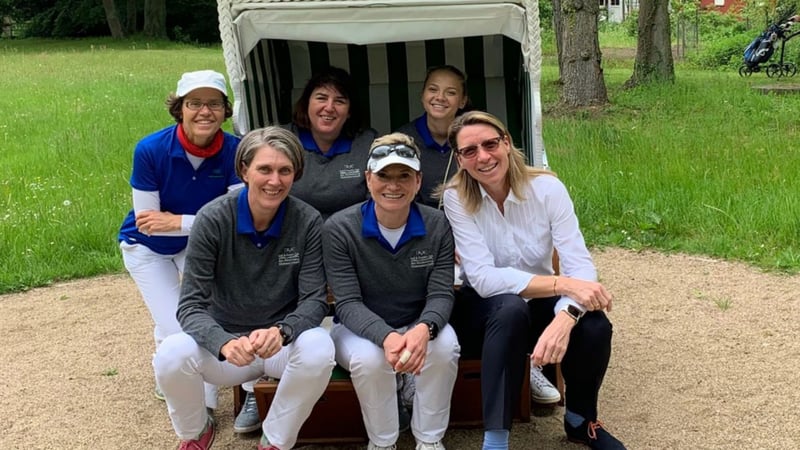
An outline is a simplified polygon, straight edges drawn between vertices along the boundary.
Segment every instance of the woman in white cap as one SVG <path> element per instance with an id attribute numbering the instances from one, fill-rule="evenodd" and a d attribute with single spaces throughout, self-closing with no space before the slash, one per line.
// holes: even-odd
<path id="1" fill-rule="evenodd" d="M 156 349 L 167 336 L 181 331 L 176 314 L 188 235 L 197 212 L 204 204 L 241 184 L 234 167 L 235 151 L 240 139 L 222 131 L 221 126 L 232 113 L 224 76 L 212 69 L 183 73 L 175 93 L 168 96 L 166 106 L 177 123 L 147 136 L 138 142 L 134 151 L 131 178 L 133 207 L 124 219 L 118 235 L 124 264 L 137 286 L 154 321 L 154 334 Z M 216 393 L 213 387 L 207 385 L 207 407 L 216 408 Z M 156 385 L 155 397 L 164 400 L 160 390 Z"/>
<path id="2" fill-rule="evenodd" d="M 416 389 L 411 424 L 417 450 L 443 449 L 442 441 L 449 422 L 451 393 L 457 376 L 457 365 L 460 349 L 455 332 L 448 322 L 454 301 L 453 286 L 454 243 L 450 227 L 442 211 L 413 202 L 421 186 L 419 151 L 410 137 L 399 132 L 376 139 L 372 144 L 365 176 L 371 199 L 333 214 L 323 226 L 323 256 L 328 283 L 336 299 L 336 318 L 331 333 L 336 349 L 336 362 L 350 373 L 360 404 L 369 440 L 368 450 L 394 449 L 399 435 L 399 423 L 395 373 L 410 373 L 416 376 Z"/>

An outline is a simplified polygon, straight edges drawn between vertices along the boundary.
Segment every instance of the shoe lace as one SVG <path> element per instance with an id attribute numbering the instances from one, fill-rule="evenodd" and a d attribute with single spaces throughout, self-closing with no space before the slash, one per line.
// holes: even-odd
<path id="1" fill-rule="evenodd" d="M 535 384 L 537 388 L 543 389 L 552 387 L 552 385 L 548 379 L 544 375 L 541 370 L 541 366 L 536 366 L 531 372 L 531 382 Z"/>
<path id="2" fill-rule="evenodd" d="M 197 440 L 184 440 L 180 442 L 180 444 L 178 450 L 205 450 L 199 443 Z"/>
<path id="3" fill-rule="evenodd" d="M 587 428 L 587 432 L 590 439 L 596 440 L 597 439 L 597 435 L 596 430 L 599 429 L 603 429 L 604 425 L 601 421 L 597 420 L 598 421 L 589 421 Z"/>
<path id="4" fill-rule="evenodd" d="M 257 411 L 257 404 L 256 399 L 254 394 L 248 392 L 245 399 L 245 403 L 243 406 L 243 410 L 247 413 L 252 413 Z"/>

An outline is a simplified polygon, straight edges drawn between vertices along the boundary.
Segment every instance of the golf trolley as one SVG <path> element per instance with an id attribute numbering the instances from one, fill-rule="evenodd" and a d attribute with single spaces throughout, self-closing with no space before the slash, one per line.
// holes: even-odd
<path id="1" fill-rule="evenodd" d="M 797 21 L 798 16 L 793 16 L 782 23 L 772 24 L 749 44 L 744 51 L 744 61 L 737 71 L 741 77 L 749 77 L 752 73 L 761 72 L 763 68 L 768 77 L 794 76 L 797 72 L 797 65 L 792 62 L 784 62 L 785 42 L 798 35 L 800 31 L 790 33 L 791 26 Z M 778 62 L 768 63 L 775 50 L 778 41 L 780 41 L 780 57 Z"/>

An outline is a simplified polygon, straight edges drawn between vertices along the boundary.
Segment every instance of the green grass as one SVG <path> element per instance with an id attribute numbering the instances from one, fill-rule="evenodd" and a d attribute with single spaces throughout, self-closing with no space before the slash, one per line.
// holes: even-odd
<path id="1" fill-rule="evenodd" d="M 800 268 L 800 246 L 798 236 L 800 209 L 800 157 L 795 145 L 799 133 L 800 95 L 766 96 L 751 89 L 752 84 L 768 82 L 763 73 L 744 80 L 732 72 L 707 72 L 676 66 L 677 84 L 623 91 L 620 85 L 631 76 L 632 61 L 604 61 L 611 105 L 601 111 L 588 111 L 569 116 L 545 114 L 544 135 L 550 163 L 570 189 L 589 244 L 688 252 L 745 261 L 760 267 L 795 272 Z M 172 122 L 162 103 L 183 71 L 205 68 L 226 72 L 220 47 L 200 48 L 163 42 L 95 40 L 45 41 L 0 41 L 0 88 L 5 95 L 0 96 L 0 142 L 4 146 L 0 156 L 0 292 L 21 290 L 55 281 L 123 270 L 116 241 L 118 226 L 130 206 L 129 175 L 133 145 L 143 136 Z M 555 60 L 548 58 L 544 69 L 542 95 L 547 106 L 557 99 Z"/>
<path id="2" fill-rule="evenodd" d="M 764 76 L 743 80 L 732 72 L 708 72 L 686 69 L 678 66 L 675 85 L 622 90 L 620 85 L 631 75 L 631 68 L 606 69 L 606 78 L 612 105 L 602 112 L 587 112 L 568 117 L 545 117 L 544 136 L 550 163 L 570 188 L 587 240 L 593 244 L 689 252 L 745 261 L 763 268 L 796 272 L 800 266 L 800 248 L 797 237 L 800 213 L 800 171 L 800 155 L 794 146 L 799 137 L 800 99 L 798 95 L 764 95 L 751 88 L 751 84 L 767 83 Z M 549 69 L 544 78 L 555 78 L 557 74 Z"/>
<path id="3" fill-rule="evenodd" d="M 0 292 L 19 290 L 63 279 L 120 271 L 121 263 L 116 241 L 116 232 L 131 203 L 128 182 L 133 146 L 144 135 L 168 125 L 171 120 L 163 104 L 183 71 L 210 68 L 225 72 L 221 49 L 188 47 L 164 42 L 145 43 L 133 41 L 117 42 L 110 40 L 42 41 L 0 41 L 0 67 L 4 68 L 0 82 L 0 110 L 4 119 L 0 123 L 0 141 L 4 150 L 0 153 Z"/>

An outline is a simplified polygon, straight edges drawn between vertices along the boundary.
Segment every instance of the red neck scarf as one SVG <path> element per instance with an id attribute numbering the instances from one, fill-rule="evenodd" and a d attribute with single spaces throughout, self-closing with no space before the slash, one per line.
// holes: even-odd
<path id="1" fill-rule="evenodd" d="M 206 147 L 200 147 L 191 142 L 186 135 L 182 124 L 178 124 L 177 129 L 177 133 L 179 141 L 182 147 L 190 154 L 197 157 L 208 158 L 217 154 L 222 148 L 224 138 L 222 130 L 218 130 L 210 145 Z"/>

